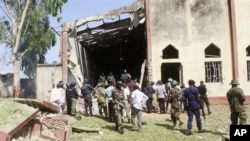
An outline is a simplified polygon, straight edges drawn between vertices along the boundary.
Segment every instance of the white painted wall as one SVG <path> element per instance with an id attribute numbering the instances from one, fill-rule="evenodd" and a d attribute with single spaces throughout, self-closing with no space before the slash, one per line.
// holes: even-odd
<path id="1" fill-rule="evenodd" d="M 196 80 L 196 85 L 199 85 L 199 80 L 205 80 L 205 76 L 204 61 L 222 61 L 222 68 L 223 82 L 219 83 L 206 83 L 209 96 L 225 96 L 227 91 L 231 87 L 229 84 L 232 79 L 232 66 L 229 24 L 228 5 L 228 0 L 208 0 L 210 1 L 198 0 L 183 1 L 175 0 L 177 1 L 170 0 L 160 1 L 150 0 L 150 21 L 152 56 L 152 75 L 153 81 L 161 80 L 161 64 L 169 62 L 180 62 L 183 66 L 183 74 L 184 82 L 186 82 L 190 79 Z M 246 48 L 250 43 L 250 21 L 248 17 L 250 17 L 250 0 L 241 0 L 239 1 L 235 0 L 236 11 L 237 39 L 239 63 L 239 82 L 241 83 L 240 87 L 248 94 L 250 90 L 249 83 L 247 80 L 247 72 L 246 59 L 250 60 L 250 58 L 246 56 Z M 162 59 L 162 50 L 171 43 L 179 52 L 179 59 Z M 205 48 L 211 44 L 212 43 L 219 47 L 221 51 L 221 58 L 205 58 L 204 52 Z"/>

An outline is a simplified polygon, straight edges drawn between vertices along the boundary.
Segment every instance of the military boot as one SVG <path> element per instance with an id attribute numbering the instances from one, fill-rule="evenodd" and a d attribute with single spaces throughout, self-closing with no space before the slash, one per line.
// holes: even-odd
<path id="1" fill-rule="evenodd" d="M 188 136 L 193 135 L 191 129 L 188 129 L 186 135 Z"/>
<path id="2" fill-rule="evenodd" d="M 204 133 L 206 131 L 203 129 L 198 129 L 198 133 Z"/>
<path id="3" fill-rule="evenodd" d="M 92 106 L 89 106 L 90 116 L 93 116 L 92 110 Z"/>
<path id="4" fill-rule="evenodd" d="M 213 112 L 210 111 L 210 107 L 208 105 L 207 109 L 208 111 L 208 115 L 209 115 Z"/>
<path id="5" fill-rule="evenodd" d="M 85 108 L 85 112 L 86 116 L 89 116 L 88 112 L 88 108 L 86 106 Z"/>
<path id="6" fill-rule="evenodd" d="M 120 126 L 119 125 L 118 130 L 121 134 L 124 134 L 124 131 L 122 126 Z"/>

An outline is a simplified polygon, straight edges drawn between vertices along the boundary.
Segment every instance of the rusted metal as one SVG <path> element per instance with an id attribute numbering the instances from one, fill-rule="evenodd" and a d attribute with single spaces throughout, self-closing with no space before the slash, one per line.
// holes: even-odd
<path id="1" fill-rule="evenodd" d="M 146 30 L 147 46 L 147 62 L 148 60 L 147 64 L 148 74 L 148 78 L 151 82 L 152 78 L 152 51 L 151 36 L 151 30 L 150 26 L 151 28 L 150 19 L 150 0 L 145 0 L 145 1 L 146 17 L 145 15 L 146 19 Z"/>
<path id="2" fill-rule="evenodd" d="M 231 44 L 232 60 L 232 75 L 233 79 L 237 79 L 239 78 L 238 61 L 238 56 L 237 43 L 237 39 L 236 24 L 235 11 L 235 7 L 234 0 L 228 0 L 229 2 L 228 1 L 229 9 L 229 14 L 230 32 Z"/>
<path id="3" fill-rule="evenodd" d="M 42 100 L 42 101 L 37 99 L 33 99 L 19 98 L 14 98 L 16 99 L 12 99 L 16 102 L 29 105 L 30 106 L 36 108 L 40 108 L 38 109 L 54 113 L 59 113 L 60 111 L 59 107 L 48 101 Z"/>
<path id="4" fill-rule="evenodd" d="M 18 132 L 32 120 L 36 117 L 39 111 L 38 109 L 36 112 L 35 112 L 25 120 L 9 132 L 7 133 L 1 132 L 0 130 L 0 140 L 3 141 L 10 141 L 13 137 L 14 135 L 18 133 Z"/>
<path id="5" fill-rule="evenodd" d="M 68 46 L 67 42 L 68 36 L 68 28 L 66 23 L 64 24 L 63 24 L 61 36 L 61 59 L 62 63 L 61 61 L 62 65 L 62 80 L 63 82 L 67 82 L 68 80 L 68 61 L 67 63 L 68 57 L 68 49 L 67 45 Z"/>

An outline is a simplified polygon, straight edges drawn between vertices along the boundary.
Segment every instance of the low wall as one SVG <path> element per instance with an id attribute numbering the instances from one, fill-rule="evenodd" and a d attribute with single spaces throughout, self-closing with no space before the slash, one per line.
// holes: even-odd
<path id="1" fill-rule="evenodd" d="M 209 100 L 210 104 L 228 104 L 228 101 L 226 96 L 222 97 L 209 97 Z M 245 104 L 250 104 L 250 96 L 246 96 L 246 99 Z"/>

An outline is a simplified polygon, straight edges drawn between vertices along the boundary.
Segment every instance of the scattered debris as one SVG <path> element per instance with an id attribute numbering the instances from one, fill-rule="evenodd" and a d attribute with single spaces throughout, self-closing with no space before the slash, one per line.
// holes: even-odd
<path id="1" fill-rule="evenodd" d="M 77 133 L 84 132 L 96 132 L 100 134 L 102 134 L 103 133 L 101 129 L 100 128 L 94 129 L 84 127 L 80 127 L 72 126 L 72 131 L 75 132 L 79 132 Z"/>

